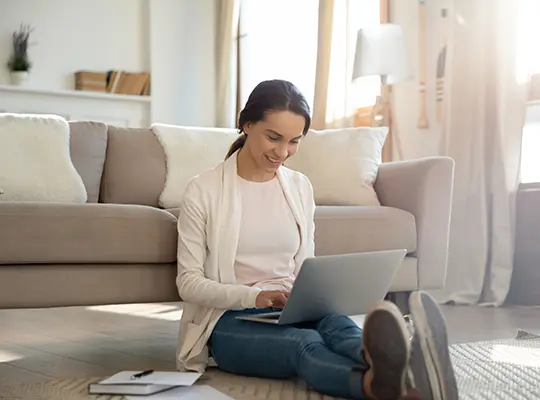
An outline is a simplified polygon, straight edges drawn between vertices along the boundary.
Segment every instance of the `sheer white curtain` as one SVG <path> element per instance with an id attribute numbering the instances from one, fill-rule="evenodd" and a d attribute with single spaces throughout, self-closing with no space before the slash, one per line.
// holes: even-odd
<path id="1" fill-rule="evenodd" d="M 217 73 L 216 82 L 216 125 L 219 127 L 235 127 L 236 122 L 237 84 L 237 39 L 240 4 L 240 0 L 220 0 L 217 4 L 216 45 L 216 69 Z"/>
<path id="2" fill-rule="evenodd" d="M 451 23 L 447 57 L 448 98 L 441 153 L 455 159 L 456 165 L 446 288 L 433 294 L 441 301 L 463 304 L 480 303 L 490 305 L 501 305 L 507 296 L 513 267 L 515 198 L 519 182 L 519 171 L 523 122 L 526 108 L 527 82 L 520 77 L 518 65 L 520 45 L 518 31 L 520 24 L 518 6 L 525 0 L 451 0 Z"/>

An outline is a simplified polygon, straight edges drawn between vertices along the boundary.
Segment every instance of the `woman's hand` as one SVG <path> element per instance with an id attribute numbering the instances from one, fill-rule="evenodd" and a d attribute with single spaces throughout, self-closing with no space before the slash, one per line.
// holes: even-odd
<path id="1" fill-rule="evenodd" d="M 279 290 L 263 290 L 257 295 L 256 300 L 256 308 L 265 308 L 270 307 L 283 308 L 285 304 L 290 293 L 289 291 Z"/>

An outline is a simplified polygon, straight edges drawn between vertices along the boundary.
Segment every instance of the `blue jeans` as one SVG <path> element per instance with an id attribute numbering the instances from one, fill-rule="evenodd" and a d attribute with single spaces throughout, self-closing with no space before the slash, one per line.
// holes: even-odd
<path id="1" fill-rule="evenodd" d="M 251 309 L 238 311 L 227 311 L 218 321 L 209 341 L 211 354 L 220 369 L 235 374 L 265 378 L 285 379 L 299 377 L 303 379 L 318 392 L 337 397 L 363 399 L 363 376 L 368 367 L 363 357 L 362 348 L 362 331 L 348 316 L 338 315 L 329 315 L 317 321 L 292 325 L 278 325 L 234 319 L 241 314 L 254 314 L 272 311 L 269 309 Z"/>

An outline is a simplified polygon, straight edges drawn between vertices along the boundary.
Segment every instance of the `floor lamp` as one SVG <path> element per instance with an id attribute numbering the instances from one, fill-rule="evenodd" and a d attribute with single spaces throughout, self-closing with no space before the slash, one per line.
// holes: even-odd
<path id="1" fill-rule="evenodd" d="M 391 108 L 390 85 L 406 81 L 411 79 L 406 53 L 405 39 L 402 27 L 395 24 L 379 24 L 358 30 L 352 79 L 355 80 L 361 77 L 372 76 L 381 76 L 381 95 L 377 97 L 377 101 L 372 110 L 371 121 L 372 126 L 391 126 Z"/>

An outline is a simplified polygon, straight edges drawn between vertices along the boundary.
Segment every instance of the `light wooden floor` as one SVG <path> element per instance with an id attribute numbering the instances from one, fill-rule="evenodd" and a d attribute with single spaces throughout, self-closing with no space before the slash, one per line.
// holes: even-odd
<path id="1" fill-rule="evenodd" d="M 164 304 L 144 304 L 90 307 L 74 307 L 51 309 L 0 310 L 0 382 L 33 382 L 61 378 L 95 377 L 108 375 L 120 370 L 135 370 L 148 369 L 175 370 L 174 360 L 178 325 L 181 313 L 181 303 Z M 540 333 L 540 308 L 491 308 L 444 306 L 451 343 L 509 338 L 514 337 L 518 328 Z"/>

